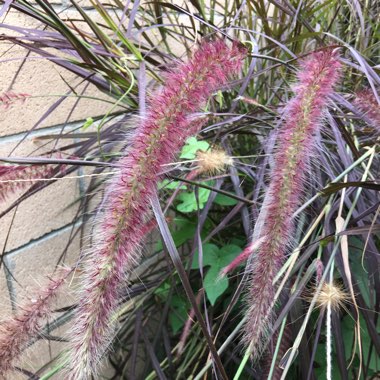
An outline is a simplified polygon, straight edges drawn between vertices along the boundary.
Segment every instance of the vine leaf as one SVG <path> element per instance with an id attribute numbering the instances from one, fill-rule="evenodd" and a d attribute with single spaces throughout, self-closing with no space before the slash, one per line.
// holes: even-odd
<path id="1" fill-rule="evenodd" d="M 227 277 L 220 278 L 220 271 L 226 266 L 241 252 L 242 248 L 234 244 L 227 245 L 220 248 L 213 244 L 205 244 L 203 247 L 203 266 L 208 266 L 210 267 L 207 272 L 204 279 L 204 288 L 208 299 L 212 305 L 215 305 L 217 299 L 227 290 L 229 282 Z M 198 250 L 194 256 L 192 267 L 192 269 L 199 269 L 199 261 Z"/>
<path id="2" fill-rule="evenodd" d="M 195 159 L 196 157 L 196 153 L 198 150 L 205 151 L 208 149 L 210 145 L 205 141 L 198 141 L 195 137 L 191 137 L 186 140 L 186 144 L 182 149 L 181 153 L 180 158 L 185 159 Z"/>

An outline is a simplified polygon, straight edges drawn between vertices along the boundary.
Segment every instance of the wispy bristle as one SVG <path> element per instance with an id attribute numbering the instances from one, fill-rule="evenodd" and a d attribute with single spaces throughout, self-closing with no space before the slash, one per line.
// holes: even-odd
<path id="1" fill-rule="evenodd" d="M 342 286 L 334 282 L 329 283 L 325 282 L 322 287 L 320 293 L 318 294 L 316 303 L 317 307 L 323 310 L 330 306 L 332 310 L 340 310 L 349 299 L 349 295 L 347 294 Z"/>

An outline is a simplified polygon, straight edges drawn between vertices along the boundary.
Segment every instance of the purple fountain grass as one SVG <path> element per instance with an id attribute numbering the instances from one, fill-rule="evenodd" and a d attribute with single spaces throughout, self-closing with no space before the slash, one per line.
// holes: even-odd
<path id="1" fill-rule="evenodd" d="M 311 55 L 301 63 L 301 69 L 298 73 L 298 82 L 294 87 L 295 95 L 285 108 L 283 114 L 283 123 L 279 133 L 274 165 L 270 178 L 270 184 L 265 198 L 263 210 L 263 218 L 255 232 L 255 240 L 265 238 L 247 270 L 250 274 L 249 287 L 247 298 L 248 308 L 248 318 L 245 326 L 244 341 L 252 350 L 252 354 L 255 359 L 261 353 L 270 324 L 276 289 L 272 282 L 283 264 L 289 246 L 292 242 L 294 231 L 294 222 L 292 216 L 301 202 L 309 161 L 313 154 L 316 143 L 316 135 L 321 127 L 324 114 L 328 105 L 328 96 L 333 93 L 333 88 L 339 77 L 340 65 L 337 54 L 328 49 Z"/>
<path id="2" fill-rule="evenodd" d="M 71 269 L 63 269 L 57 273 L 54 278 L 50 279 L 48 285 L 43 289 L 38 291 L 35 297 L 19 307 L 19 313 L 5 321 L 0 321 L 0 375 L 5 376 L 14 368 L 14 363 L 20 355 L 22 351 L 27 345 L 29 341 L 40 333 L 42 321 L 47 319 L 50 313 L 50 306 L 58 291 L 72 271 Z"/>
<path id="3" fill-rule="evenodd" d="M 5 201 L 8 196 L 18 190 L 23 189 L 28 186 L 30 186 L 34 182 L 40 179 L 45 179 L 51 177 L 55 170 L 54 166 L 50 165 L 0 165 L 0 201 Z"/>
<path id="4" fill-rule="evenodd" d="M 119 172 L 113 179 L 106 194 L 104 214 L 99 218 L 98 232 L 96 234 L 97 242 L 83 263 L 84 275 L 77 314 L 73 324 L 71 354 L 69 360 L 67 378 L 73 380 L 86 379 L 95 373 L 100 361 L 112 338 L 116 323 L 114 317 L 119 299 L 118 291 L 121 283 L 126 281 L 126 277 L 133 269 L 140 259 L 140 251 L 139 246 L 144 236 L 144 225 L 149 214 L 150 200 L 156 189 L 163 165 L 171 162 L 188 137 L 197 133 L 200 126 L 191 116 L 200 109 L 215 90 L 226 84 L 229 78 L 240 70 L 246 52 L 236 44 L 229 48 L 221 39 L 214 42 L 203 42 L 189 62 L 179 65 L 167 75 L 165 84 L 161 91 L 151 97 L 147 115 L 138 127 L 124 156 L 119 162 Z"/>
<path id="5" fill-rule="evenodd" d="M 374 128 L 377 134 L 380 134 L 380 105 L 377 101 L 371 89 L 365 89 L 355 94 L 356 96 L 354 100 L 354 103 L 361 112 L 365 115 L 366 119 L 370 125 Z"/>
<path id="6" fill-rule="evenodd" d="M 0 95 L 0 107 L 2 106 L 6 109 L 8 109 L 11 105 L 17 101 L 22 101 L 20 102 L 24 103 L 28 97 L 30 97 L 30 95 L 25 93 L 15 93 L 10 91 Z"/>

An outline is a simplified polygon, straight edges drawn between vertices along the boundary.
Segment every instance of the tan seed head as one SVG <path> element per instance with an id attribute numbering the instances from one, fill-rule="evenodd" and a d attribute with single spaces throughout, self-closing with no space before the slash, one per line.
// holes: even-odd
<path id="1" fill-rule="evenodd" d="M 342 286 L 333 282 L 329 283 L 325 282 L 322 287 L 321 291 L 317 299 L 317 306 L 322 309 L 326 309 L 330 305 L 333 310 L 337 310 L 343 307 L 348 300 L 348 294 L 344 290 Z"/>
<path id="2" fill-rule="evenodd" d="M 206 151 L 197 151 L 197 157 L 199 169 L 199 172 L 204 173 L 212 174 L 216 174 L 224 171 L 226 167 L 233 165 L 233 161 L 231 157 L 223 150 L 219 149 L 214 149 Z"/>

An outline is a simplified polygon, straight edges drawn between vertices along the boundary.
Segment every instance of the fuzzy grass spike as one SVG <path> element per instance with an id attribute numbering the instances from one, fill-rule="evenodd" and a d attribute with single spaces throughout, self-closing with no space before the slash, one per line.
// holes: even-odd
<path id="1" fill-rule="evenodd" d="M 194 121 L 193 114 L 199 111 L 213 92 L 228 82 L 229 78 L 239 72 L 246 51 L 234 43 L 230 48 L 221 39 L 214 42 L 204 42 L 189 61 L 179 65 L 167 75 L 165 84 L 161 91 L 151 97 L 147 115 L 138 127 L 124 156 L 119 162 L 119 172 L 114 178 L 108 189 L 105 209 L 97 233 L 97 244 L 82 265 L 85 273 L 72 335 L 72 345 L 67 378 L 73 380 L 87 379 L 96 373 L 101 359 L 114 336 L 115 324 L 113 317 L 119 301 L 119 288 L 139 261 L 140 257 L 139 245 L 144 237 L 143 228 L 150 212 L 150 200 L 155 191 L 163 165 L 171 162 L 179 151 L 188 137 L 197 133 L 201 123 Z"/>
<path id="2" fill-rule="evenodd" d="M 0 322 L 0 375 L 7 376 L 10 371 L 14 369 L 14 364 L 31 339 L 37 336 L 40 332 L 42 321 L 46 319 L 50 314 L 50 306 L 58 291 L 64 283 L 66 279 L 73 270 L 68 269 L 62 269 L 55 277 L 50 279 L 48 285 L 43 289 L 38 291 L 36 296 L 23 304 L 19 308 L 19 312 L 5 321 Z M 9 379 L 12 377 L 5 377 Z"/>
<path id="3" fill-rule="evenodd" d="M 364 89 L 356 94 L 354 101 L 354 103 L 357 107 L 365 116 L 368 122 L 375 130 L 378 136 L 380 133 L 380 105 L 377 101 L 371 89 Z"/>
<path id="4" fill-rule="evenodd" d="M 289 246 L 292 242 L 294 231 L 294 223 L 292 215 L 301 202 L 306 177 L 308 170 L 308 163 L 313 154 L 316 143 L 316 136 L 322 124 L 324 113 L 328 105 L 328 99 L 339 77 L 339 71 L 340 65 L 337 54 L 329 49 L 312 54 L 303 61 L 298 76 L 298 82 L 294 87 L 295 95 L 284 110 L 282 126 L 279 132 L 275 161 L 267 194 L 264 203 L 265 211 L 258 238 L 265 238 L 248 269 L 250 275 L 247 299 L 248 307 L 248 317 L 244 333 L 244 339 L 247 346 L 252 348 L 252 354 L 255 359 L 262 351 L 266 336 L 271 323 L 273 305 L 276 289 L 273 285 L 273 281 L 282 266 Z"/>
<path id="5" fill-rule="evenodd" d="M 0 165 L 0 201 L 5 201 L 12 193 L 30 186 L 40 179 L 48 178 L 52 176 L 55 169 L 53 165 Z"/>

